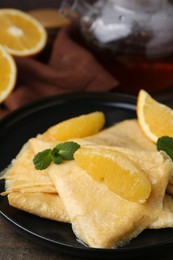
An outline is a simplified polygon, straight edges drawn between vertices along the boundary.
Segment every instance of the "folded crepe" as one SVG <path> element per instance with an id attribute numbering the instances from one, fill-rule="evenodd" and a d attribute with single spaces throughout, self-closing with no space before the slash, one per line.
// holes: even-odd
<path id="1" fill-rule="evenodd" d="M 166 194 L 163 200 L 163 208 L 160 213 L 158 218 L 152 223 L 150 224 L 148 228 L 152 229 L 156 229 L 163 228 L 173 227 L 173 201 L 172 196 L 170 196 Z"/>
<path id="2" fill-rule="evenodd" d="M 40 217 L 49 219 L 62 222 L 66 222 L 68 223 L 70 221 L 68 215 L 67 215 L 63 204 L 62 201 L 57 193 L 53 193 L 35 192 L 22 192 L 18 191 L 20 192 L 10 192 L 8 195 L 8 200 L 10 205 L 14 207 L 32 214 L 36 215 Z"/>
<path id="3" fill-rule="evenodd" d="M 100 248 L 115 248 L 120 245 L 121 245 L 135 237 L 145 229 L 150 227 L 158 218 L 163 208 L 163 200 L 168 181 L 172 172 L 172 163 L 168 157 L 163 153 L 159 152 L 141 152 L 137 151 L 132 154 L 127 150 L 122 150 L 143 169 L 150 180 L 152 184 L 152 191 L 150 196 L 145 203 L 141 204 L 127 201 L 110 191 L 104 183 L 95 181 L 73 161 L 64 163 L 58 166 L 59 165 L 52 164 L 48 169 L 51 178 L 62 200 L 70 220 L 75 235 L 85 243 L 91 247 Z M 117 147 L 113 149 L 118 149 Z"/>
<path id="4" fill-rule="evenodd" d="M 95 135 L 86 138 L 86 140 L 94 140 L 94 142 L 100 144 L 104 144 L 112 146 L 117 146 L 129 148 L 133 150 L 150 151 L 156 151 L 156 145 L 149 140 L 143 133 L 140 128 L 136 119 L 128 119 L 130 120 L 125 120 L 118 123 L 108 128 L 107 128 L 100 132 Z"/>
<path id="5" fill-rule="evenodd" d="M 115 149 L 124 153 L 138 164 L 146 173 L 152 183 L 152 192 L 150 198 L 143 204 L 129 202 L 121 198 L 109 190 L 104 183 L 99 183 L 95 181 L 73 161 L 64 163 L 60 165 L 51 165 L 48 169 L 41 171 L 35 170 L 32 160 L 35 154 L 45 149 L 54 147 L 57 143 L 47 140 L 41 135 L 31 139 L 26 143 L 17 157 L 3 174 L 6 181 L 6 190 L 5 194 L 8 194 L 9 203 L 13 206 L 39 216 L 65 222 L 70 222 L 76 236 L 89 246 L 103 248 L 116 247 L 136 236 L 143 230 L 147 228 L 156 228 L 173 227 L 173 202 L 172 197 L 165 195 L 165 191 L 168 184 L 172 178 L 172 163 L 165 153 L 157 152 L 155 145 L 146 138 L 141 131 L 136 120 L 126 120 L 104 130 L 97 134 L 86 138 L 73 140 L 84 146 L 109 146 L 110 149 Z"/>
<path id="6" fill-rule="evenodd" d="M 145 228 L 160 228 L 173 226 L 173 199 L 164 193 L 169 180 L 172 175 L 172 163 L 165 153 L 157 152 L 155 145 L 145 138 L 139 128 L 136 120 L 127 120 L 87 138 L 73 140 L 84 146 L 88 145 L 101 146 L 109 145 L 109 149 L 115 149 L 124 153 L 146 171 L 153 184 L 152 195 L 145 205 L 142 205 L 125 201 L 114 195 L 107 189 L 103 191 L 102 185 L 95 182 L 82 170 L 78 167 L 74 161 L 69 163 L 67 162 L 61 165 L 52 165 L 48 170 L 51 177 L 63 202 L 76 236 L 89 245 L 93 247 L 104 247 L 117 246 L 134 237 Z M 41 145 L 41 141 L 34 139 L 32 145 L 36 153 L 40 151 L 38 149 Z M 46 149 L 46 142 L 42 141 L 42 148 Z M 126 229 L 121 228 L 125 225 L 120 223 L 123 220 L 126 224 Z M 108 213 L 113 219 L 106 217 Z M 118 214 L 116 208 L 121 208 Z M 131 134 L 135 132 L 135 137 Z M 115 144 L 120 145 L 115 148 Z M 124 148 L 125 144 L 129 148 Z M 116 205 L 114 208 L 111 204 Z M 98 226 L 102 223 L 101 227 Z M 124 129 L 128 129 L 126 132 Z M 97 196 L 97 191 L 99 195 Z"/>
<path id="7" fill-rule="evenodd" d="M 12 160 L 12 162 L 8 168 L 4 170 L 2 179 L 5 179 L 5 187 L 6 191 L 3 193 L 4 195 L 9 193 L 13 191 L 17 191 L 38 192 L 57 193 L 57 192 L 46 170 L 40 171 L 35 170 L 34 165 L 32 162 L 32 160 L 34 156 L 34 152 L 30 144 L 30 142 L 27 142 L 22 148 L 18 155 L 17 155 L 16 159 Z"/>
<path id="8" fill-rule="evenodd" d="M 3 171 L 3 175 L 1 178 L 5 179 L 5 191 L 0 195 L 7 195 L 8 197 L 9 204 L 14 207 L 36 215 L 41 217 L 63 222 L 69 222 L 69 219 L 64 208 L 62 201 L 59 196 L 56 189 L 49 176 L 46 170 L 38 171 L 34 168 L 34 164 L 32 162 L 35 153 L 31 146 L 32 142 L 32 138 L 24 145 L 19 153 L 8 168 Z M 48 148 L 53 144 L 49 143 L 45 143 Z M 38 148 L 41 149 L 41 147 Z"/>

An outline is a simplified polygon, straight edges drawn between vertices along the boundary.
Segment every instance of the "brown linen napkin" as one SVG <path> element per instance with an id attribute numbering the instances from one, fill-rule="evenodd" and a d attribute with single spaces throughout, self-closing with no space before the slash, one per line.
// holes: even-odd
<path id="1" fill-rule="evenodd" d="M 74 23 L 73 25 L 62 28 L 57 35 L 50 49 L 50 55 L 47 62 L 43 62 L 38 58 L 15 58 L 18 70 L 18 77 L 16 86 L 14 90 L 1 106 L 0 117 L 1 118 L 11 111 L 16 109 L 25 104 L 44 97 L 63 93 L 84 91 L 105 92 L 114 88 L 118 83 L 99 63 L 93 55 L 81 42 L 75 39 L 80 39 L 80 32 L 78 26 Z M 42 56 L 44 56 L 44 52 L 43 50 Z"/>

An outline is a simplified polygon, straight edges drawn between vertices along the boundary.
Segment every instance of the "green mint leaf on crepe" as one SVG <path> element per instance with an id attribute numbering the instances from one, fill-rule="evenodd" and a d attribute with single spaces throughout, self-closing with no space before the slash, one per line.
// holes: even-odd
<path id="1" fill-rule="evenodd" d="M 61 156 L 60 154 L 59 156 L 59 151 L 55 148 L 53 148 L 51 152 L 52 160 L 55 164 L 60 164 L 63 160 Z"/>
<path id="2" fill-rule="evenodd" d="M 160 151 L 160 150 L 164 151 L 169 155 L 172 160 L 173 160 L 173 138 L 168 136 L 165 136 L 158 138 L 157 143 L 157 150 Z"/>
<path id="3" fill-rule="evenodd" d="M 39 170 L 43 170 L 47 168 L 50 164 L 52 160 L 51 153 L 51 149 L 47 149 L 43 151 L 38 153 L 34 156 L 33 161 L 34 164 L 36 169 Z"/>
<path id="4" fill-rule="evenodd" d="M 67 142 L 59 144 L 54 148 L 57 149 L 59 154 L 62 158 L 64 160 L 71 160 L 75 159 L 73 157 L 74 152 L 78 149 L 79 149 L 80 145 L 74 142 L 70 141 L 71 142 Z"/>
<path id="5" fill-rule="evenodd" d="M 74 160 L 73 155 L 76 150 L 80 148 L 80 145 L 74 142 L 70 141 L 71 142 L 65 142 L 57 145 L 52 149 L 47 149 L 43 151 L 36 154 L 33 159 L 33 162 L 35 166 L 35 169 L 39 170 L 43 170 L 47 168 L 51 163 L 52 162 L 56 164 L 58 164 L 62 163 L 63 160 Z"/>

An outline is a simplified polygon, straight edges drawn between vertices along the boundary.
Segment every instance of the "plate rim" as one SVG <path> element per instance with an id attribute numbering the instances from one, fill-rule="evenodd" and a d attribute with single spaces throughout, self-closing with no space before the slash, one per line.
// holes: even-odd
<path id="1" fill-rule="evenodd" d="M 0 117 L 0 126 L 8 121 L 12 118 L 16 116 L 18 116 L 18 114 L 23 113 L 28 110 L 32 109 L 33 107 L 43 105 L 48 102 L 57 102 L 58 99 L 59 103 L 63 99 L 75 99 L 80 97 L 85 98 L 97 98 L 95 97 L 106 99 L 104 98 L 113 100 L 117 98 L 117 99 L 121 99 L 123 98 L 128 100 L 132 102 L 134 106 L 135 104 L 136 106 L 137 97 L 129 94 L 127 94 L 116 92 L 91 92 L 87 91 L 89 92 L 71 92 L 62 94 L 58 94 L 40 98 L 31 102 L 25 104 L 11 111 L 1 119 Z"/>

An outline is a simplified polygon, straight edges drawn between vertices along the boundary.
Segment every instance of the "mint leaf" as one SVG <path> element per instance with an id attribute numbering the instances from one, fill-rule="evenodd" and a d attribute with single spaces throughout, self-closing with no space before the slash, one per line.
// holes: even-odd
<path id="1" fill-rule="evenodd" d="M 47 149 L 43 151 L 36 154 L 33 159 L 33 162 L 35 166 L 35 169 L 40 170 L 46 169 L 53 161 L 55 164 L 59 164 L 64 160 L 74 160 L 73 155 L 76 150 L 80 148 L 80 145 L 74 142 L 70 141 L 71 142 L 65 142 L 57 145 L 52 149 Z"/>
<path id="2" fill-rule="evenodd" d="M 80 146 L 80 145 L 72 141 L 68 142 L 67 142 L 59 144 L 54 148 L 57 149 L 59 154 L 62 158 L 64 160 L 70 160 L 74 159 L 73 156 L 74 152 L 81 147 Z"/>
<path id="3" fill-rule="evenodd" d="M 169 155 L 172 160 L 173 160 L 173 138 L 168 136 L 165 136 L 158 138 L 157 143 L 157 150 L 160 151 L 160 150 L 164 151 Z"/>
<path id="4" fill-rule="evenodd" d="M 60 164 L 62 162 L 63 158 L 62 158 L 60 154 L 59 156 L 59 151 L 55 148 L 51 151 L 52 161 L 56 164 Z"/>
<path id="5" fill-rule="evenodd" d="M 43 170 L 47 168 L 50 164 L 52 160 L 51 153 L 51 149 L 47 149 L 43 151 L 36 154 L 33 159 L 33 162 L 35 166 L 35 169 L 39 170 Z"/>

